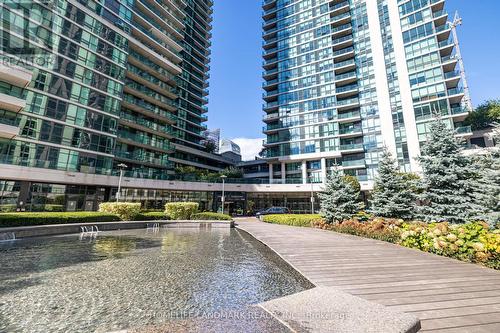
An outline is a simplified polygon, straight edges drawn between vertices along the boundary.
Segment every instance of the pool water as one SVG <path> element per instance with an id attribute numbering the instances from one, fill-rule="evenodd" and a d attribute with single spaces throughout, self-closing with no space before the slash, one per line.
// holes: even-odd
<path id="1" fill-rule="evenodd" d="M 143 230 L 102 232 L 95 238 L 81 238 L 77 235 L 25 239 L 0 243 L 0 332 L 113 332 L 123 330 L 142 332 L 185 331 L 277 331 L 285 329 L 253 304 L 312 288 L 311 284 L 266 247 L 245 233 L 234 229 L 162 229 L 157 231 Z"/>

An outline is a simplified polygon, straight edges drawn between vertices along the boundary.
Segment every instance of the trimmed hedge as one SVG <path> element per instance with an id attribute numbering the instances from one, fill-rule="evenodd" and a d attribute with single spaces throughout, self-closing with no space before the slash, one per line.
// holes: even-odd
<path id="1" fill-rule="evenodd" d="M 293 226 L 310 227 L 317 221 L 322 219 L 319 214 L 278 214 L 274 215 L 264 215 L 262 221 L 269 223 L 281 224 Z"/>
<path id="2" fill-rule="evenodd" d="M 141 203 L 123 202 L 106 202 L 99 204 L 99 212 L 113 214 L 119 216 L 121 220 L 126 221 L 134 220 L 140 213 L 141 209 Z"/>
<path id="3" fill-rule="evenodd" d="M 214 220 L 221 221 L 229 221 L 232 219 L 231 216 L 225 214 L 210 212 L 201 212 L 203 213 L 198 213 L 191 215 L 191 220 L 200 220 L 204 221 L 205 220 L 209 221 L 211 220 L 216 221 Z"/>
<path id="4" fill-rule="evenodd" d="M 17 213 L 0 213 L 0 227 L 11 227 L 26 226 L 41 225 L 54 224 L 77 223 L 109 222 L 120 221 L 119 217 L 113 214 L 94 212 L 51 212 L 47 213 L 43 212 L 34 213 L 30 212 L 21 212 Z"/>
<path id="5" fill-rule="evenodd" d="M 150 212 L 142 212 L 138 215 L 136 216 L 134 220 L 139 221 L 165 220 L 169 220 L 169 218 L 165 213 L 160 211 L 161 212 L 156 211 L 152 211 Z"/>
<path id="6" fill-rule="evenodd" d="M 165 204 L 165 214 L 174 220 L 189 220 L 194 213 L 195 215 L 198 211 L 199 204 L 194 202 L 172 202 Z"/>

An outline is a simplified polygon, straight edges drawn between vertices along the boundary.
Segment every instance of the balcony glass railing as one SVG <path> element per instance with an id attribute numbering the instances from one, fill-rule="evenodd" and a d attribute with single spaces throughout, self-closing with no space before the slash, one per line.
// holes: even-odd
<path id="1" fill-rule="evenodd" d="M 452 107 L 451 110 L 451 114 L 453 115 L 467 113 L 470 111 L 466 108 L 461 106 L 457 107 Z"/>
<path id="2" fill-rule="evenodd" d="M 448 94 L 449 96 L 453 95 L 462 94 L 463 92 L 463 88 L 455 88 L 451 89 L 448 89 Z"/>
<path id="3" fill-rule="evenodd" d="M 348 91 L 352 91 L 358 89 L 358 85 L 356 84 L 352 84 L 350 85 L 345 86 L 337 88 L 336 89 L 336 93 L 340 93 Z"/>
<path id="4" fill-rule="evenodd" d="M 338 119 L 346 119 L 350 118 L 359 117 L 360 115 L 360 111 L 352 111 L 350 112 L 338 114 Z"/>
<path id="5" fill-rule="evenodd" d="M 455 133 L 458 134 L 467 134 L 472 133 L 472 131 L 471 126 L 460 126 L 455 129 Z"/>
<path id="6" fill-rule="evenodd" d="M 454 45 L 454 42 L 450 40 L 446 40 L 439 42 L 439 47 L 442 48 L 450 45 Z"/>
<path id="7" fill-rule="evenodd" d="M 433 15 L 434 18 L 440 17 L 449 14 L 445 11 L 447 10 L 441 10 L 434 12 Z"/>
<path id="8" fill-rule="evenodd" d="M 359 98 L 351 98 L 349 99 L 341 100 L 337 100 L 336 104 L 338 105 L 336 106 L 343 106 L 352 104 L 356 104 L 359 103 Z"/>
<path id="9" fill-rule="evenodd" d="M 451 29 L 450 25 L 447 23 L 445 24 L 444 24 L 440 26 L 436 27 L 435 31 L 437 32 L 435 33 L 438 33 Z"/>
<path id="10" fill-rule="evenodd" d="M 346 41 L 351 40 L 354 38 L 350 35 L 346 36 L 340 38 L 334 39 L 332 41 L 332 45 L 334 45 L 345 42 Z"/>
<path id="11" fill-rule="evenodd" d="M 333 55 L 334 57 L 349 53 L 354 51 L 354 47 L 351 46 L 351 47 L 346 48 L 333 52 Z"/>
<path id="12" fill-rule="evenodd" d="M 352 127 L 350 128 L 340 128 L 339 130 L 339 134 L 343 135 L 344 134 L 349 134 L 360 133 L 362 132 L 362 128 L 360 127 Z"/>
<path id="13" fill-rule="evenodd" d="M 276 101 L 272 102 L 266 103 L 264 103 L 263 107 L 264 109 L 276 107 L 280 104 Z"/>
<path id="14" fill-rule="evenodd" d="M 330 11 L 333 11 L 339 8 L 346 7 L 344 6 L 349 5 L 349 2 L 347 1 L 345 1 L 334 5 L 330 7 Z"/>
<path id="15" fill-rule="evenodd" d="M 338 68 L 346 66 L 353 64 L 355 64 L 355 60 L 353 59 L 348 59 L 350 60 L 346 60 L 338 63 L 335 63 L 334 68 Z"/>
<path id="16" fill-rule="evenodd" d="M 331 18 L 331 22 L 334 22 L 351 16 L 350 12 L 345 12 L 347 13 L 343 13 L 335 16 Z"/>
<path id="17" fill-rule="evenodd" d="M 353 78 L 357 76 L 357 75 L 356 71 L 352 71 L 354 72 L 350 72 L 338 75 L 335 76 L 335 80 L 338 81 L 350 78 Z"/>
<path id="18" fill-rule="evenodd" d="M 445 80 L 446 79 L 454 78 L 456 77 L 460 77 L 460 75 L 461 75 L 459 71 L 450 71 L 452 72 L 448 72 L 444 73 Z"/>
<path id="19" fill-rule="evenodd" d="M 335 33 L 352 27 L 351 23 L 348 23 L 343 25 L 333 28 L 332 30 L 332 33 Z"/>
<path id="20" fill-rule="evenodd" d="M 366 164 L 364 159 L 359 159 L 361 160 L 343 160 L 342 162 L 342 166 L 364 166 Z"/>
<path id="21" fill-rule="evenodd" d="M 364 148 L 363 143 L 354 143 L 352 144 L 341 144 L 340 146 L 340 150 L 342 151 L 349 150 L 360 149 Z"/>
<path id="22" fill-rule="evenodd" d="M 276 77 L 276 79 L 274 79 L 263 82 L 263 85 L 264 87 L 270 85 L 280 82 L 279 81 Z"/>

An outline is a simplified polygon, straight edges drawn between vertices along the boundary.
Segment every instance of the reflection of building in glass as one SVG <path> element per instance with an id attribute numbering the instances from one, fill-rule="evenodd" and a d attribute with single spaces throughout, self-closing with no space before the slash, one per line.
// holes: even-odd
<path id="1" fill-rule="evenodd" d="M 202 142 L 203 145 L 207 146 L 207 143 L 210 142 L 214 148 L 213 152 L 218 154 L 219 150 L 221 129 L 217 129 L 211 130 L 212 129 L 208 129 L 204 131 L 203 130 L 202 134 L 204 138 Z"/>
<path id="2" fill-rule="evenodd" d="M 219 153 L 224 157 L 225 157 L 235 162 L 239 162 L 242 160 L 240 147 L 235 143 L 232 141 L 228 139 L 222 139 L 220 143 Z"/>

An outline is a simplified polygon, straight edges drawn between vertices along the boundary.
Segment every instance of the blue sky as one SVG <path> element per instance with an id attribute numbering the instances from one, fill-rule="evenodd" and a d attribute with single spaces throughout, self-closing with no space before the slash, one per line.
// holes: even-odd
<path id="1" fill-rule="evenodd" d="M 242 150 L 252 154 L 258 147 L 259 140 L 251 140 L 265 137 L 261 132 L 263 124 L 262 120 L 261 33 L 261 0 L 215 0 L 213 28 L 212 53 L 208 122 L 209 128 L 221 128 L 223 137 L 234 139 L 241 145 Z M 476 105 L 487 99 L 500 98 L 500 29 L 498 21 L 500 17 L 500 0 L 446 0 L 446 10 L 452 14 L 458 10 L 463 19 L 464 24 L 458 29 L 460 42 L 471 93 L 473 104 Z"/>

